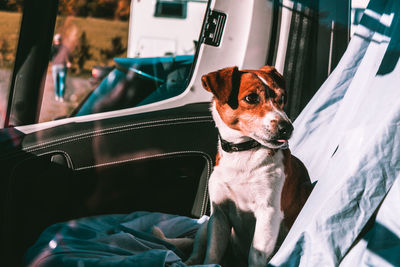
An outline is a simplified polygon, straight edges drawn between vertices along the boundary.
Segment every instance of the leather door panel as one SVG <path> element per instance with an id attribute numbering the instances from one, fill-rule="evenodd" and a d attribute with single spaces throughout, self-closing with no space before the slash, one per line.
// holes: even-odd
<path id="1" fill-rule="evenodd" d="M 198 185 L 202 184 L 204 188 L 199 191 L 206 191 L 206 183 L 199 182 L 202 173 L 206 170 L 206 180 L 211 172 L 216 151 L 217 133 L 208 108 L 209 103 L 201 103 L 168 110 L 82 123 L 72 123 L 27 135 L 19 134 L 11 141 L 3 136 L 10 136 L 11 129 L 5 129 L 1 134 L 4 141 L 0 143 L 4 148 L 0 153 L 0 165 L 4 174 L 1 178 L 2 191 L 2 217 L 1 232 L 4 257 L 10 259 L 20 259 L 24 251 L 33 243 L 44 228 L 55 223 L 76 218 L 101 214 L 126 213 L 140 210 L 164 212 L 189 216 L 198 192 Z M 207 201 L 207 197 L 202 197 L 202 202 Z"/>

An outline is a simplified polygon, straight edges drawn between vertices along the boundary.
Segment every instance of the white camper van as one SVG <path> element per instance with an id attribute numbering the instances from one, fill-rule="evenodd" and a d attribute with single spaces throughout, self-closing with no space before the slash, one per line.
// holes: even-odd
<path id="1" fill-rule="evenodd" d="M 161 0 L 147 1 L 133 0 L 131 3 L 131 10 L 127 57 L 153 57 L 183 55 L 194 54 L 196 47 L 195 43 L 198 39 L 208 1 L 202 0 Z"/>

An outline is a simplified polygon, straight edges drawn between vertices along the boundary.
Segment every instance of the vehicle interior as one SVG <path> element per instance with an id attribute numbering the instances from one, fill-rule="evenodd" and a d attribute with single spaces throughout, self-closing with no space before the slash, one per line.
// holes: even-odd
<path id="1" fill-rule="evenodd" d="M 66 221 L 71 226 L 100 215 L 107 219 L 137 212 L 151 212 L 161 222 L 160 214 L 196 219 L 209 214 L 207 183 L 215 163 L 218 135 L 209 109 L 212 96 L 201 87 L 201 75 L 229 66 L 237 66 L 241 69 L 257 69 L 265 65 L 273 65 L 285 77 L 289 100 L 285 110 L 295 126 L 295 133 L 290 141 L 291 152 L 304 162 L 317 186 L 279 251 L 271 260 L 270 266 L 348 266 L 396 266 L 400 261 L 393 252 L 400 247 L 399 226 L 394 218 L 399 212 L 391 208 L 398 199 L 397 178 L 400 174 L 397 91 L 394 86 L 400 81 L 398 61 L 399 55 L 399 3 L 395 0 L 372 0 L 358 5 L 360 1 L 254 0 L 234 2 L 227 0 L 191 1 L 152 1 L 155 9 L 150 15 L 162 21 L 164 27 L 173 27 L 165 21 L 173 15 L 163 15 L 162 10 L 178 12 L 180 22 L 189 17 L 196 4 L 202 13 L 196 40 L 190 40 L 190 52 L 169 47 L 178 42 L 162 42 L 162 54 L 152 54 L 145 49 L 164 37 L 142 40 L 124 59 L 114 59 L 115 67 L 99 86 L 83 97 L 71 113 L 42 122 L 47 89 L 44 82 L 49 66 L 49 57 L 58 21 L 57 17 L 63 0 L 25 0 L 21 12 L 18 40 L 9 83 L 2 95 L 0 141 L 0 219 L 1 261 L 3 266 L 45 266 L 46 260 L 36 262 L 37 257 L 52 258 L 39 246 L 55 246 L 53 237 L 40 236 L 45 229 Z M 87 266 L 131 265 L 136 266 L 184 266 L 179 258 L 162 255 L 172 261 L 144 263 L 145 259 L 139 258 L 131 262 L 119 255 L 117 260 L 103 250 L 101 259 L 93 254 L 85 257 L 83 247 L 78 254 L 56 262 L 65 266 Z M 131 0 L 131 9 L 147 1 Z M 30 251 L 28 261 L 25 254 L 36 242 L 35 249 Z M 369 85 L 382 90 L 382 94 L 374 92 Z M 374 80 L 364 78 L 369 73 L 373 73 Z M 345 202 L 346 198 L 358 200 Z M 361 141 L 370 144 L 361 146 Z M 180 59 L 189 60 L 181 64 Z"/>

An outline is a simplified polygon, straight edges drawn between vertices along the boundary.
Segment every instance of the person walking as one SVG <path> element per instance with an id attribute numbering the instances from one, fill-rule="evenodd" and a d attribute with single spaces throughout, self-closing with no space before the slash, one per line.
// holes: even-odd
<path id="1" fill-rule="evenodd" d="M 56 101 L 64 102 L 64 97 L 66 85 L 66 79 L 67 69 L 71 67 L 71 59 L 70 52 L 68 48 L 62 44 L 62 39 L 61 35 L 57 33 L 53 39 L 53 45 L 51 49 L 51 53 L 52 73 L 54 85 L 55 95 Z"/>

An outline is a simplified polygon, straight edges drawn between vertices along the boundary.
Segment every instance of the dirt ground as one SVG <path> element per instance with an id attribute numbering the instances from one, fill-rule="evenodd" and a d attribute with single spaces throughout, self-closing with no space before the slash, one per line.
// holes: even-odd
<path id="1" fill-rule="evenodd" d="M 39 121 L 40 122 L 50 121 L 61 118 L 69 117 L 70 115 L 94 88 L 90 85 L 89 78 L 75 77 L 67 73 L 67 81 L 64 102 L 59 102 L 55 100 L 55 95 L 53 87 L 53 81 L 50 67 L 47 73 L 41 110 Z M 11 70 L 0 69 L 0 106 L 3 110 L 8 96 L 9 81 L 11 77 Z"/>
<path id="2" fill-rule="evenodd" d="M 90 85 L 89 78 L 72 77 L 67 74 L 66 87 L 64 98 L 64 102 L 59 102 L 55 100 L 55 96 L 52 77 L 51 70 L 48 70 L 46 78 L 45 89 L 43 97 L 41 111 L 39 119 L 39 122 L 49 121 L 64 117 L 69 117 L 76 108 L 87 96 L 94 88 Z"/>

